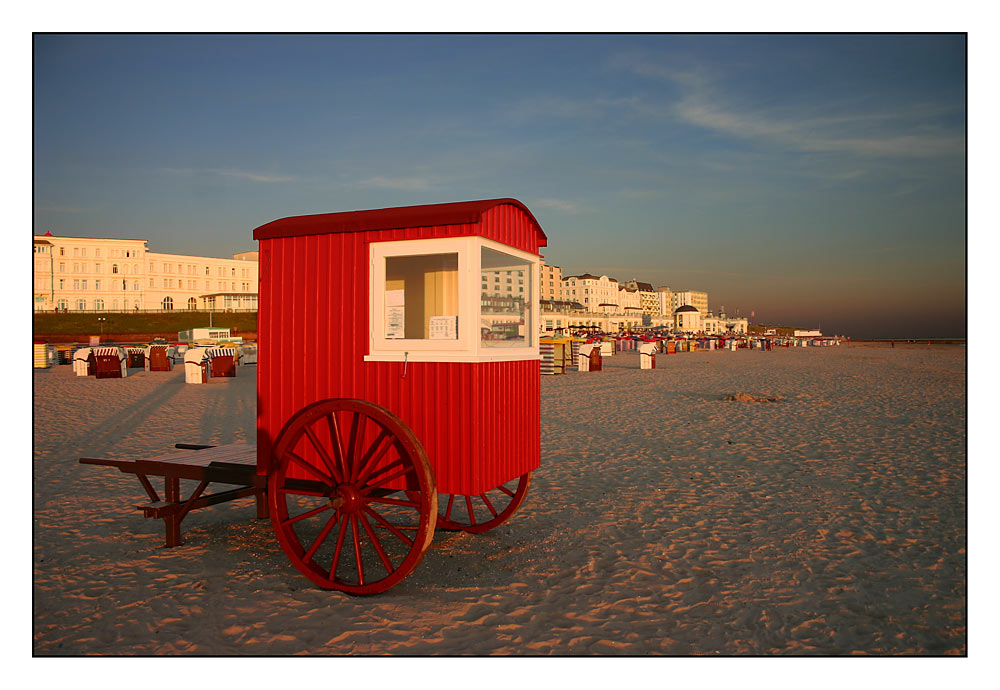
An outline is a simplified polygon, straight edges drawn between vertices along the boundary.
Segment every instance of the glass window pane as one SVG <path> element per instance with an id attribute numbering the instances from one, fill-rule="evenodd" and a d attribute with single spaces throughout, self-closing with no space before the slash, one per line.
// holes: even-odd
<path id="1" fill-rule="evenodd" d="M 499 277 L 509 275 L 513 271 L 523 271 L 525 275 L 530 275 L 530 262 L 505 253 L 483 247 L 481 257 L 482 283 L 486 284 L 495 283 L 492 292 L 483 289 L 481 296 L 480 330 L 482 346 L 494 348 L 501 347 L 526 347 L 531 341 L 532 316 L 530 312 L 532 301 L 530 281 L 523 291 L 515 290 L 509 278 L 498 286 Z"/>
<path id="2" fill-rule="evenodd" d="M 458 252 L 426 255 L 386 257 L 385 286 L 385 338 L 392 339 L 458 340 L 459 293 L 458 288 Z"/>

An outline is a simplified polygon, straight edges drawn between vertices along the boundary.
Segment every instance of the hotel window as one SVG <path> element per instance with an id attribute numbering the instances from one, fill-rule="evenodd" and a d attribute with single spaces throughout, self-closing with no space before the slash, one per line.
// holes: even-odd
<path id="1" fill-rule="evenodd" d="M 75 290 L 79 290 L 80 288 L 79 281 L 80 280 L 76 279 L 73 282 L 73 289 Z"/>
<path id="2" fill-rule="evenodd" d="M 87 290 L 87 281 L 88 280 L 84 279 L 81 282 L 81 289 L 83 290 Z"/>
<path id="3" fill-rule="evenodd" d="M 87 250 L 84 246 L 84 248 L 81 248 L 81 257 L 86 257 L 87 255 Z"/>
<path id="4" fill-rule="evenodd" d="M 140 272 L 139 268 L 139 264 L 133 264 L 133 273 L 137 274 Z"/>
<path id="5" fill-rule="evenodd" d="M 77 301 L 77 309 L 81 311 L 85 310 L 86 308 L 86 304 L 85 300 L 81 299 Z"/>
<path id="6" fill-rule="evenodd" d="M 66 310 L 68 309 L 68 301 L 64 299 L 61 299 L 57 301 L 57 308 L 65 311 Z"/>
<path id="7" fill-rule="evenodd" d="M 101 252 L 100 248 L 95 248 L 95 257 L 99 257 L 101 256 Z"/>
<path id="8" fill-rule="evenodd" d="M 236 273 L 236 269 L 234 268 L 232 268 L 231 271 L 231 276 L 234 277 L 235 277 Z"/>
<path id="9" fill-rule="evenodd" d="M 207 266 L 205 268 L 205 275 L 210 275 L 210 268 L 211 267 Z"/>
<path id="10" fill-rule="evenodd" d="M 195 298 L 191 297 L 188 301 L 188 309 L 191 310 L 196 310 L 197 308 L 197 302 Z"/>
<path id="11" fill-rule="evenodd" d="M 149 278 L 149 287 L 154 287 L 155 283 L 153 278 Z"/>
<path id="12" fill-rule="evenodd" d="M 118 272 L 118 265 L 116 264 L 112 264 L 112 272 L 113 274 L 117 274 Z"/>
<path id="13" fill-rule="evenodd" d="M 152 273 L 153 272 L 155 271 L 155 267 L 154 262 L 150 261 L 149 264 L 149 269 Z"/>
<path id="14" fill-rule="evenodd" d="M 59 267 L 59 272 L 65 272 L 65 264 L 64 262 L 60 262 Z"/>
<path id="15" fill-rule="evenodd" d="M 104 305 L 103 300 L 99 299 L 95 299 L 94 306 L 95 310 L 102 310 L 104 309 Z"/>
<path id="16" fill-rule="evenodd" d="M 59 247 L 59 255 L 61 256 L 65 256 L 65 248 L 63 247 Z"/>
<path id="17" fill-rule="evenodd" d="M 65 289 L 64 286 L 64 279 L 59 279 L 59 283 L 58 285 L 59 289 Z"/>
<path id="18" fill-rule="evenodd" d="M 80 272 L 79 263 L 73 263 L 72 266 L 72 270 L 75 274 L 76 273 Z"/>
<path id="19" fill-rule="evenodd" d="M 168 288 L 168 279 L 164 278 L 163 279 L 163 287 L 164 289 Z"/>
<path id="20" fill-rule="evenodd" d="M 95 273 L 101 273 L 102 271 L 103 265 L 100 263 L 95 263 Z"/>
<path id="21" fill-rule="evenodd" d="M 137 281 L 133 281 L 133 291 L 138 291 L 139 289 L 139 281 L 135 280 Z"/>
<path id="22" fill-rule="evenodd" d="M 79 249 L 78 247 L 74 247 L 73 252 L 73 256 L 75 257 L 79 257 Z"/>
<path id="23" fill-rule="evenodd" d="M 169 296 L 165 296 L 162 301 L 162 310 L 173 310 L 173 299 Z"/>
<path id="24" fill-rule="evenodd" d="M 100 290 L 101 288 L 101 282 L 98 278 L 98 280 L 95 280 L 94 290 Z"/>

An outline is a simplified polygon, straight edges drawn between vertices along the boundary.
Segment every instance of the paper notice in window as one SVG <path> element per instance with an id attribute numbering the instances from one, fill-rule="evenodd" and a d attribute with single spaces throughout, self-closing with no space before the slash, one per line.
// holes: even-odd
<path id="1" fill-rule="evenodd" d="M 429 319 L 429 338 L 432 340 L 452 340 L 457 339 L 457 316 L 436 316 Z"/>
<path id="2" fill-rule="evenodd" d="M 405 289 L 400 289 L 398 290 L 387 290 L 385 293 L 385 303 L 387 307 L 401 307 L 405 305 Z"/>
<path id="3" fill-rule="evenodd" d="M 405 319 L 405 306 L 386 306 L 386 318 L 385 322 L 386 334 L 386 339 L 401 339 L 405 337 L 404 333 Z"/>

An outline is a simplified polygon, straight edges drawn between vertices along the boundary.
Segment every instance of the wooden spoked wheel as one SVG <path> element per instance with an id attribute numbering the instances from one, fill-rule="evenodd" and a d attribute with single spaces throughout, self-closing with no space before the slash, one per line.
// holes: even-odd
<path id="1" fill-rule="evenodd" d="M 432 471 L 422 445 L 405 423 L 383 407 L 359 400 L 329 399 L 304 407 L 289 420 L 276 440 L 268 476 L 268 492 L 272 522 L 280 544 L 294 566 L 319 587 L 358 595 L 382 593 L 414 571 L 432 541 L 437 517 L 437 495 Z"/>
<path id="2" fill-rule="evenodd" d="M 517 478 L 479 495 L 442 494 L 438 499 L 440 510 L 437 524 L 440 529 L 461 530 L 472 533 L 481 533 L 489 530 L 504 522 L 512 516 L 524 501 L 530 483 L 531 473 L 529 472 Z"/>

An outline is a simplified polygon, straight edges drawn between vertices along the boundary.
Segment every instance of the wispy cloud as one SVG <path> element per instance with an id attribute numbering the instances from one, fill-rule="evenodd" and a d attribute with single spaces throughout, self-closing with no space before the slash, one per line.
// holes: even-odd
<path id="1" fill-rule="evenodd" d="M 383 189 L 388 189 L 410 191 L 418 191 L 431 189 L 436 184 L 436 180 L 429 176 L 414 175 L 414 176 L 387 177 L 385 176 L 374 176 L 357 182 L 355 186 Z"/>
<path id="2" fill-rule="evenodd" d="M 672 68 L 650 56 L 623 53 L 611 61 L 611 67 L 669 84 L 677 90 L 676 96 L 669 109 L 657 108 L 642 103 L 642 112 L 646 114 L 670 113 L 670 117 L 686 124 L 783 149 L 804 152 L 842 153 L 867 157 L 920 157 L 927 158 L 964 155 L 966 143 L 965 135 L 933 124 L 934 117 L 947 113 L 949 108 L 931 103 L 915 103 L 890 111 L 866 111 L 846 104 L 824 103 L 822 107 L 806 102 L 792 102 L 780 108 L 737 101 L 724 86 L 725 79 L 703 67 Z"/>
<path id="3" fill-rule="evenodd" d="M 268 183 L 287 182 L 293 181 L 295 178 L 291 176 L 270 175 L 236 170 L 221 170 L 211 169 L 207 172 L 213 172 L 223 176 L 232 177 L 251 180 L 251 181 Z"/>
<path id="4" fill-rule="evenodd" d="M 625 114 L 633 114 L 648 117 L 663 117 L 667 112 L 661 107 L 637 96 L 614 98 L 601 97 L 576 99 L 570 98 L 537 97 L 523 99 L 512 104 L 504 117 L 505 120 L 563 119 L 572 120 L 597 119 L 611 117 L 618 118 Z"/>
<path id="5" fill-rule="evenodd" d="M 534 201 L 532 205 L 537 208 L 541 208 L 569 214 L 578 214 L 583 210 L 581 206 L 574 202 L 567 200 L 548 198 L 542 198 Z"/>
<path id="6" fill-rule="evenodd" d="M 280 183 L 293 181 L 295 178 L 291 176 L 269 174 L 232 169 L 206 168 L 202 169 L 196 168 L 178 168 L 164 167 L 159 169 L 167 173 L 181 175 L 214 175 L 249 180 L 254 182 L 267 183 Z"/>

